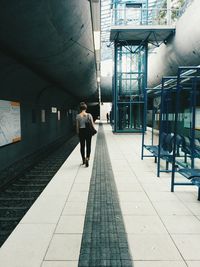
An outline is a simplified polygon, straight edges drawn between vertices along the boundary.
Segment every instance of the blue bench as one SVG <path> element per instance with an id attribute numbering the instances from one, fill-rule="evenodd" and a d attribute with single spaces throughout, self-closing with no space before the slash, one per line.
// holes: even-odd
<path id="1" fill-rule="evenodd" d="M 197 169 L 193 168 L 194 162 L 194 158 L 200 158 L 200 141 L 196 138 L 193 143 L 190 137 L 181 136 L 182 140 L 182 145 L 180 146 L 181 150 L 184 154 L 184 162 L 182 162 L 177 159 L 175 161 L 176 166 L 176 170 L 175 171 L 179 173 L 190 181 L 189 183 L 177 182 L 175 182 L 174 178 L 172 178 L 172 182 L 171 189 L 172 193 L 174 190 L 174 186 L 177 185 L 194 185 L 198 187 L 198 198 L 196 199 L 200 200 L 200 169 Z M 189 156 L 191 158 L 191 162 L 190 163 L 186 160 Z"/>
<path id="2" fill-rule="evenodd" d="M 144 145 L 144 149 L 145 148 L 153 155 L 145 155 L 142 157 L 155 157 L 155 162 L 157 162 L 157 160 L 156 160 L 158 156 L 159 152 L 159 146 L 157 145 Z M 167 135 L 166 133 L 162 133 L 160 139 L 161 137 L 161 139 L 160 143 L 163 144 Z"/>
<path id="3" fill-rule="evenodd" d="M 194 158 L 200 158 L 200 143 L 199 139 L 195 138 L 193 142 L 190 137 L 184 137 L 183 135 L 183 141 L 184 139 L 182 150 L 185 154 L 185 155 L 187 161 L 187 155 Z"/>
<path id="4" fill-rule="evenodd" d="M 144 145 L 144 149 L 145 148 L 153 155 L 144 155 L 144 157 L 155 157 L 155 161 L 156 163 L 158 158 L 157 173 L 157 175 L 159 178 L 160 172 L 169 172 L 173 171 L 170 169 L 169 171 L 169 163 L 173 164 L 172 163 L 173 159 L 173 152 L 172 154 L 174 143 L 174 134 L 172 133 L 168 133 L 163 132 L 161 135 L 160 140 L 160 147 L 159 149 L 159 145 Z M 177 135 L 176 138 L 176 157 L 181 157 L 180 150 L 182 150 L 183 144 L 183 137 L 179 135 Z M 161 170 L 160 165 L 160 163 L 161 159 L 166 161 L 166 168 Z"/>
<path id="5" fill-rule="evenodd" d="M 153 155 L 146 155 L 143 157 L 155 157 L 155 161 L 156 163 L 158 158 L 157 172 L 157 176 L 159 176 L 161 170 L 160 169 L 160 159 L 162 159 L 166 161 L 166 169 L 161 171 L 164 172 L 168 172 L 168 163 L 171 162 L 172 158 L 173 143 L 173 139 L 174 137 L 173 133 L 168 133 L 163 132 L 160 137 L 160 148 L 159 145 L 144 145 L 144 147 Z"/>
<path id="6" fill-rule="evenodd" d="M 160 172 L 172 172 L 172 169 L 169 170 L 169 163 L 171 163 L 172 165 L 173 159 L 173 149 L 175 138 L 173 133 L 169 134 L 168 134 L 163 145 L 163 150 L 161 150 L 160 156 L 158 162 L 157 176 L 161 175 L 160 174 Z M 183 140 L 181 136 L 180 135 L 176 135 L 176 157 L 181 157 L 180 150 L 182 148 Z M 166 162 L 166 168 L 165 170 L 161 170 L 160 167 L 160 159 L 165 160 Z M 164 149 L 164 153 L 163 151 Z"/>
<path id="7" fill-rule="evenodd" d="M 185 177 L 189 180 L 190 180 L 191 184 L 196 185 L 198 188 L 198 200 L 200 200 L 200 169 L 194 169 L 184 168 L 186 169 L 182 169 L 178 170 L 178 174 L 179 173 Z"/>

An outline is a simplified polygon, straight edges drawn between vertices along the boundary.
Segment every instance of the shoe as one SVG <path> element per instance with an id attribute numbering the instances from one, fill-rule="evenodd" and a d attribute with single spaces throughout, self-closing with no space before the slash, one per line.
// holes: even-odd
<path id="1" fill-rule="evenodd" d="M 85 162 L 86 167 L 90 166 L 89 165 L 89 160 L 87 158 Z"/>

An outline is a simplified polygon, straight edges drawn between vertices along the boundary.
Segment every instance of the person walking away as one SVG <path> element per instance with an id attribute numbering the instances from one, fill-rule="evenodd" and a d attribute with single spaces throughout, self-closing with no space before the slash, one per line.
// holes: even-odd
<path id="1" fill-rule="evenodd" d="M 107 124 L 109 121 L 109 114 L 107 112 L 106 116 L 107 120 Z"/>
<path id="2" fill-rule="evenodd" d="M 89 166 L 89 162 L 91 150 L 91 145 L 92 135 L 89 133 L 88 132 L 86 128 L 86 123 L 89 119 L 92 123 L 94 127 L 94 125 L 93 118 L 91 114 L 86 112 L 87 108 L 87 104 L 86 106 L 85 102 L 81 102 L 80 105 L 80 112 L 76 117 L 76 130 L 79 137 L 80 143 L 80 150 L 83 164 L 84 166 L 84 163 L 87 168 Z M 86 147 L 86 151 L 85 150 Z M 84 153 L 86 152 L 86 154 Z M 86 157 L 84 156 L 86 155 Z"/>

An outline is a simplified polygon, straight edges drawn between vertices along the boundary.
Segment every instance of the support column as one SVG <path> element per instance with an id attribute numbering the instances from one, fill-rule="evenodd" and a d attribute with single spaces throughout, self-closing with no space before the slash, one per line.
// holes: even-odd
<path id="1" fill-rule="evenodd" d="M 171 0 L 167 0 L 167 25 L 171 25 Z"/>

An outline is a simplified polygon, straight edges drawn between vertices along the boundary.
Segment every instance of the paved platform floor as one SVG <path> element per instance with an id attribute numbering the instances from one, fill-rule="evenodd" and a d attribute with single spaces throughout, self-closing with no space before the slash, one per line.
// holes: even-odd
<path id="1" fill-rule="evenodd" d="M 141 147 L 141 134 L 113 134 L 109 125 L 104 125 L 104 129 L 110 160 L 113 179 L 112 185 L 117 188 L 118 193 L 114 194 L 116 204 L 119 200 L 120 213 L 124 216 L 122 222 L 124 226 L 125 236 L 129 245 L 130 259 L 132 259 L 132 266 L 139 267 L 200 267 L 200 204 L 197 200 L 197 187 L 175 187 L 175 193 L 170 193 L 170 174 L 162 173 L 160 178 L 156 178 L 156 167 L 153 158 L 140 159 Z M 89 188 L 92 173 L 94 174 L 93 164 L 97 135 L 92 139 L 92 152 L 90 166 L 86 169 L 81 163 L 78 145 L 39 197 L 1 248 L 0 253 L 0 267 L 77 267 L 79 259 L 84 228 L 84 224 L 87 220 L 86 212 Z M 116 262 L 116 266 L 123 266 L 121 261 Z M 112 266 L 105 262 L 101 266 Z M 101 186 L 100 195 L 104 193 Z M 97 195 L 97 190 L 92 193 Z M 97 161 L 94 165 L 99 166 Z M 93 220 L 93 227 L 96 225 Z M 105 176 L 103 172 L 100 176 Z M 116 216 L 121 216 L 118 212 Z"/>

